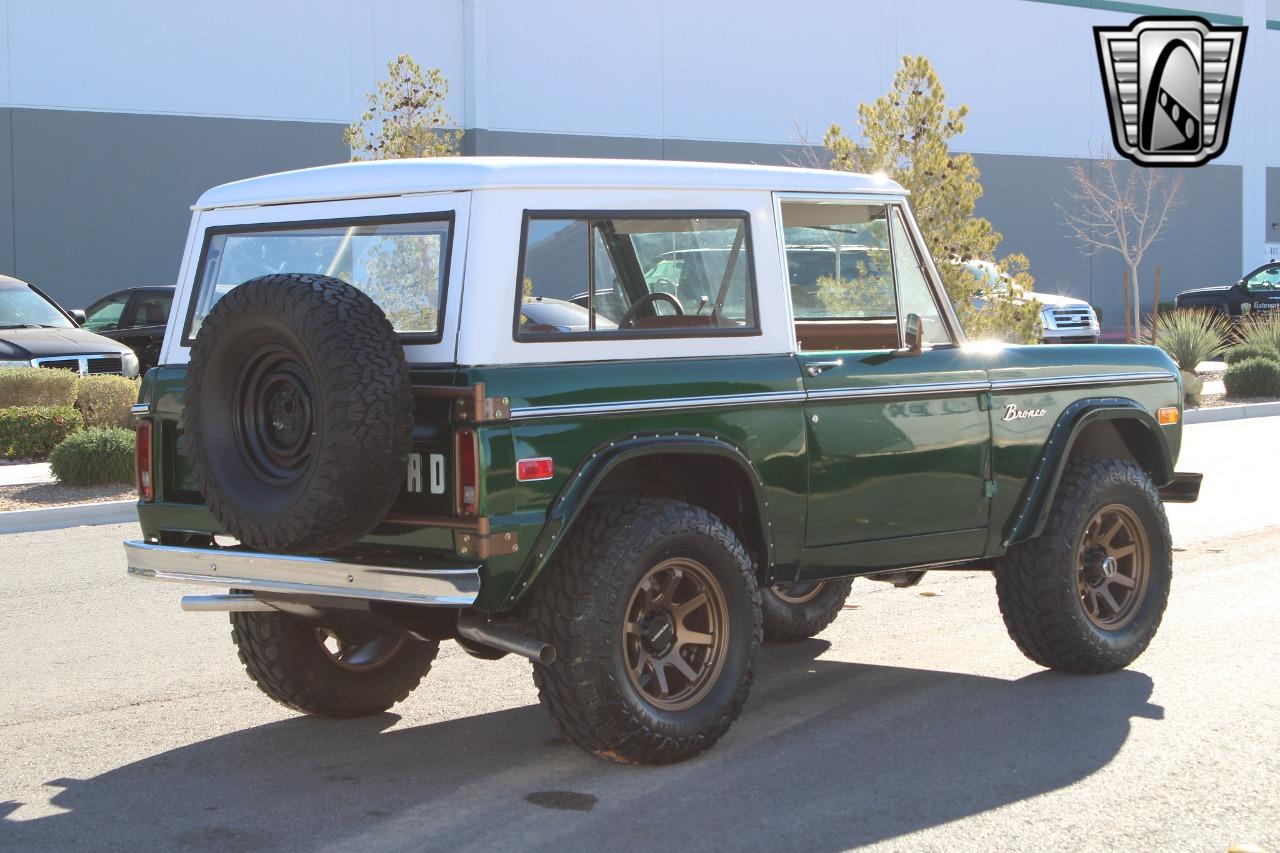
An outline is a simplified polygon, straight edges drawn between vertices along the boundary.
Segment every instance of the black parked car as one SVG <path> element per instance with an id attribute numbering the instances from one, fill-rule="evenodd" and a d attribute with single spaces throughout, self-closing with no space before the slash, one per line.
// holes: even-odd
<path id="1" fill-rule="evenodd" d="M 81 328 L 74 316 L 37 288 L 16 278 L 0 275 L 0 366 L 42 367 L 70 369 L 82 374 L 108 373 L 134 377 L 139 376 L 139 361 L 129 347 Z"/>
<path id="2" fill-rule="evenodd" d="M 101 298 L 85 309 L 83 324 L 85 328 L 131 347 L 139 360 L 142 373 L 158 364 L 160 350 L 175 288 L 171 286 L 145 286 L 118 291 Z"/>
<path id="3" fill-rule="evenodd" d="M 1207 308 L 1219 311 L 1234 319 L 1253 312 L 1280 311 L 1280 262 L 1271 262 L 1251 272 L 1232 285 L 1207 287 L 1184 291 L 1176 296 L 1175 303 L 1178 308 Z"/>

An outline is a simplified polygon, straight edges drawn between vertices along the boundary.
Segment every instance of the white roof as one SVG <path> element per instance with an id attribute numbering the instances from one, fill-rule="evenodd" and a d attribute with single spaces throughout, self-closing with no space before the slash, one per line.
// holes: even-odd
<path id="1" fill-rule="evenodd" d="M 193 209 L 390 196 L 475 189 L 518 188 L 736 189 L 824 193 L 905 193 L 901 186 L 886 177 L 828 170 L 786 167 L 673 161 L 514 157 L 450 157 L 440 158 L 370 161 L 330 165 L 279 173 L 224 184 L 204 192 Z"/>

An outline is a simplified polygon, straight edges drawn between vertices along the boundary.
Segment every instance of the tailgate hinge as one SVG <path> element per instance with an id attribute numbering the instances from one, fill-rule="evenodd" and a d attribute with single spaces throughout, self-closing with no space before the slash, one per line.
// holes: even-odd
<path id="1" fill-rule="evenodd" d="M 481 533 L 474 531 L 454 530 L 455 549 L 459 555 L 481 559 L 518 553 L 518 533 L 514 531 Z"/>
<path id="2" fill-rule="evenodd" d="M 474 386 L 466 387 L 431 386 L 415 386 L 413 390 L 416 396 L 451 398 L 453 402 L 450 409 L 454 421 L 458 423 L 473 424 L 506 420 L 510 414 L 510 397 L 485 397 L 485 383 L 478 382 Z"/>

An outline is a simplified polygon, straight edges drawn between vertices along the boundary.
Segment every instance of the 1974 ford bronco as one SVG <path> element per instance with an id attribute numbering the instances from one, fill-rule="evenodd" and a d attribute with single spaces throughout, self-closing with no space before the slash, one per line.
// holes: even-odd
<path id="1" fill-rule="evenodd" d="M 1181 436 L 1179 371 L 1159 349 L 1136 346 L 1036 347 L 966 344 L 899 186 L 882 178 L 816 170 L 677 163 L 473 158 L 347 164 L 273 175 L 212 188 L 196 204 L 160 366 L 147 374 L 136 411 L 142 540 L 125 543 L 130 575 L 222 587 L 228 593 L 184 597 L 184 610 L 228 611 L 242 664 L 264 693 L 298 711 L 331 718 L 378 714 L 409 695 L 449 638 L 477 657 L 528 656 L 542 701 L 566 737 L 597 755 L 624 762 L 675 762 L 713 746 L 744 707 L 762 641 L 811 637 L 832 623 L 857 576 L 910 587 L 929 569 L 991 569 L 1010 636 L 1039 665 L 1074 672 L 1109 672 L 1133 662 L 1155 635 L 1170 588 L 1172 546 L 1162 501 L 1195 501 L 1201 476 L 1174 472 Z"/>

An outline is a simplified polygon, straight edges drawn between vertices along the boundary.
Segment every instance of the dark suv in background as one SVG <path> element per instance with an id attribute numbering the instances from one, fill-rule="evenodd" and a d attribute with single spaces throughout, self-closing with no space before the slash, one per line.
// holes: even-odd
<path id="1" fill-rule="evenodd" d="M 1272 262 L 1255 269 L 1231 285 L 1205 287 L 1183 291 L 1176 296 L 1175 303 L 1178 308 L 1206 308 L 1218 311 L 1235 320 L 1254 312 L 1280 311 L 1280 262 Z"/>
<path id="2" fill-rule="evenodd" d="M 137 356 L 143 372 L 157 365 L 166 324 L 175 288 L 171 286 L 146 286 L 117 291 L 101 298 L 84 310 L 83 326 L 87 329 L 129 346 Z"/>

